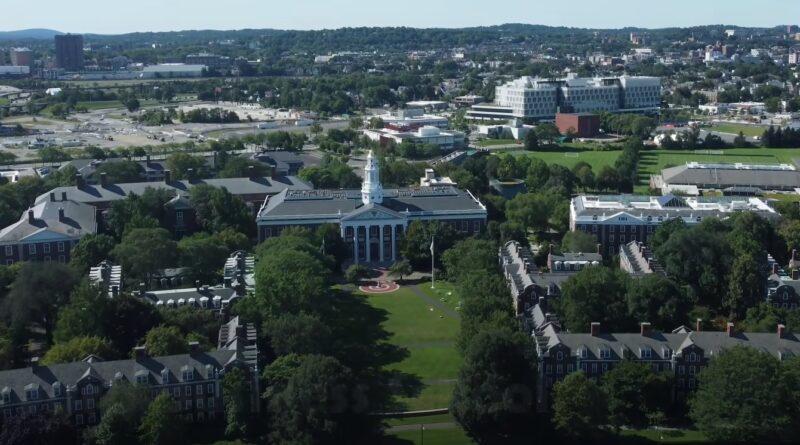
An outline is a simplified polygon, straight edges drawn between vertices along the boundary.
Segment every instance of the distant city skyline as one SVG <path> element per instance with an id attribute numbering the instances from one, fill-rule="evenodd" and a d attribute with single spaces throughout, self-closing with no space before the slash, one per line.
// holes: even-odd
<path id="1" fill-rule="evenodd" d="M 134 32 L 195 30 L 205 29 L 226 30 L 253 28 L 295 29 L 299 30 L 370 26 L 394 26 L 454 28 L 497 25 L 505 23 L 521 23 L 588 28 L 612 28 L 633 27 L 656 28 L 720 24 L 759 27 L 773 27 L 800 18 L 800 3 L 783 0 L 761 0 L 755 8 L 752 3 L 741 0 L 714 1 L 678 0 L 663 2 L 659 8 L 654 8 L 652 3 L 639 0 L 619 0 L 612 2 L 598 2 L 594 0 L 574 0 L 569 3 L 509 0 L 497 4 L 467 0 L 463 2 L 408 0 L 400 4 L 368 2 L 363 0 L 336 0 L 329 2 L 314 0 L 295 0 L 278 4 L 248 0 L 229 0 L 223 3 L 207 0 L 178 0 L 167 2 L 160 0 L 139 0 L 135 3 L 121 2 L 119 6 L 106 0 L 39 0 L 35 2 L 7 2 L 0 17 L 0 31 L 11 31 L 29 28 L 45 28 L 74 33 L 120 34 Z"/>

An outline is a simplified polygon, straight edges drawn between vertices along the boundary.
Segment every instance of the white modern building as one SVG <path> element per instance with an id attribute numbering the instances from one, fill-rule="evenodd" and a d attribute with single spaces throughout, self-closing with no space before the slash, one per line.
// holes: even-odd
<path id="1" fill-rule="evenodd" d="M 462 132 L 450 130 L 445 131 L 433 126 L 425 126 L 413 131 L 399 131 L 388 128 L 378 129 L 369 129 L 363 131 L 364 135 L 373 141 L 381 143 L 382 145 L 392 143 L 399 145 L 406 141 L 421 145 L 428 144 L 438 145 L 442 150 L 451 150 L 465 146 L 466 135 Z"/>
<path id="2" fill-rule="evenodd" d="M 383 122 L 384 126 L 396 130 L 413 130 L 425 126 L 431 126 L 446 130 L 450 124 L 446 117 L 428 114 L 421 108 L 408 108 L 380 115 L 367 116 L 364 120 L 367 126 L 373 118 L 380 118 Z"/>
<path id="3" fill-rule="evenodd" d="M 626 76 L 610 78 L 582 78 L 572 75 L 564 79 L 548 79 L 524 77 L 509 82 L 496 88 L 495 103 L 473 105 L 467 117 L 493 119 L 526 118 L 553 119 L 558 112 L 590 113 L 603 112 L 620 113 L 624 112 L 653 113 L 659 111 L 661 99 L 661 79 L 656 77 L 636 77 Z"/>

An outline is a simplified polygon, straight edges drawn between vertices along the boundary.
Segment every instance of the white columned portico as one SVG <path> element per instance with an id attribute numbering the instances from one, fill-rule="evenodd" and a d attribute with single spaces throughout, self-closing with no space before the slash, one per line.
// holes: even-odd
<path id="1" fill-rule="evenodd" d="M 353 228 L 354 232 L 354 248 L 353 253 L 355 264 L 359 264 L 359 243 L 358 239 L 359 235 L 358 230 L 358 226 L 354 226 Z"/>
<path id="2" fill-rule="evenodd" d="M 386 225 L 382 224 L 379 227 L 379 256 L 380 254 L 379 262 L 383 262 L 385 258 L 384 251 L 384 230 L 385 226 Z"/>
<path id="3" fill-rule="evenodd" d="M 365 237 L 366 249 L 365 262 L 369 263 L 370 262 L 372 261 L 371 256 L 371 238 L 370 240 L 371 234 L 371 225 L 366 225 L 365 228 Z"/>
<path id="4" fill-rule="evenodd" d="M 391 228 L 391 235 L 392 257 L 392 262 L 396 261 L 397 246 L 396 239 L 396 225 L 392 223 Z"/>

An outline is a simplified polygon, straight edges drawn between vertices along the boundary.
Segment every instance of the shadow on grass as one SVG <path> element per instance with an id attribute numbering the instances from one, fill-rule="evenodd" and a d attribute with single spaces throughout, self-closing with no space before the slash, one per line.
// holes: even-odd
<path id="1" fill-rule="evenodd" d="M 362 386 L 361 390 L 369 405 L 369 412 L 376 413 L 405 411 L 405 405 L 395 401 L 397 397 L 413 398 L 418 396 L 422 390 L 423 384 L 418 376 L 394 370 L 385 370 L 388 366 L 400 362 L 409 357 L 409 351 L 405 348 L 389 343 L 390 333 L 383 328 L 383 324 L 388 318 L 388 311 L 371 306 L 366 299 L 343 290 L 333 290 L 328 305 L 319 309 L 320 316 L 331 328 L 331 342 L 329 346 L 332 355 L 345 364 L 358 376 Z"/>

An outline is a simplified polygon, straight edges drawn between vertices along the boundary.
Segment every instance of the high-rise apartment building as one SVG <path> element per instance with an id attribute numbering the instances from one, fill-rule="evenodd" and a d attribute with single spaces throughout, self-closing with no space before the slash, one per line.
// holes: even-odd
<path id="1" fill-rule="evenodd" d="M 33 61 L 32 58 L 32 51 L 27 48 L 14 48 L 10 50 L 10 57 L 12 66 L 31 66 Z"/>
<path id="2" fill-rule="evenodd" d="M 67 35 L 55 35 L 56 67 L 71 71 L 83 70 L 84 66 L 84 56 L 83 49 L 84 41 L 82 35 L 65 34 Z"/>

